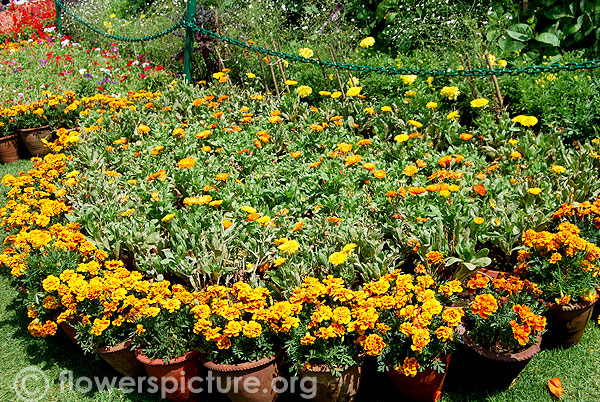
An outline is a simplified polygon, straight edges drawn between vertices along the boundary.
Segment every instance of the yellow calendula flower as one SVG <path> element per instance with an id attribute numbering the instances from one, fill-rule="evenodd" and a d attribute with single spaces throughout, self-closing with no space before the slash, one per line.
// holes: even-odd
<path id="1" fill-rule="evenodd" d="M 246 75 L 248 79 L 252 79 L 256 77 L 256 75 L 254 73 L 248 72 L 247 71 Z"/>
<path id="2" fill-rule="evenodd" d="M 482 107 L 488 104 L 489 102 L 487 99 L 483 98 L 479 98 L 472 100 L 470 103 L 471 107 L 478 108 Z"/>
<path id="3" fill-rule="evenodd" d="M 459 117 L 460 117 L 458 111 L 454 111 L 447 114 L 447 120 L 453 120 Z"/>
<path id="4" fill-rule="evenodd" d="M 391 112 L 392 110 L 393 109 L 389 106 L 382 106 L 381 109 L 381 111 L 386 112 Z"/>
<path id="5" fill-rule="evenodd" d="M 287 80 L 286 79 L 285 84 L 289 86 L 297 85 L 298 83 L 297 81 L 293 80 Z"/>
<path id="6" fill-rule="evenodd" d="M 276 267 L 282 265 L 286 260 L 285 258 L 281 257 L 279 258 L 277 258 L 273 263 L 274 266 Z"/>
<path id="7" fill-rule="evenodd" d="M 537 188 L 530 188 L 527 190 L 529 194 L 537 195 L 541 193 L 543 189 L 535 187 Z"/>
<path id="8" fill-rule="evenodd" d="M 343 252 L 334 252 L 334 253 L 330 255 L 328 259 L 330 263 L 336 266 L 342 264 L 347 260 L 348 256 L 348 254 Z"/>
<path id="9" fill-rule="evenodd" d="M 161 220 L 163 222 L 167 222 L 171 220 L 175 217 L 175 214 L 173 213 L 169 214 L 168 214 L 164 216 Z"/>
<path id="10" fill-rule="evenodd" d="M 313 50 L 309 48 L 303 48 L 299 50 L 298 54 L 302 57 L 308 58 L 312 58 L 314 54 Z"/>
<path id="11" fill-rule="evenodd" d="M 431 101 L 426 104 L 426 108 L 430 109 L 431 110 L 435 110 L 438 106 L 437 102 L 436 102 Z"/>
<path id="12" fill-rule="evenodd" d="M 120 215 L 124 217 L 131 215 L 135 210 L 136 209 L 132 208 L 130 209 L 129 209 L 125 211 Z"/>
<path id="13" fill-rule="evenodd" d="M 409 136 L 408 135 L 404 133 L 404 134 L 395 135 L 394 140 L 400 143 L 405 142 L 409 140 Z"/>
<path id="14" fill-rule="evenodd" d="M 313 90 L 310 86 L 302 85 L 296 89 L 297 94 L 302 98 L 304 98 L 309 96 L 312 94 Z"/>
<path id="15" fill-rule="evenodd" d="M 374 37 L 369 36 L 361 40 L 360 44 L 359 44 L 361 48 L 367 48 L 371 47 L 375 44 L 375 40 Z"/>
<path id="16" fill-rule="evenodd" d="M 483 222 L 484 224 L 485 219 L 481 217 L 478 217 L 474 218 L 474 223 L 476 223 L 478 225 L 482 224 Z"/>
<path id="17" fill-rule="evenodd" d="M 342 96 L 342 93 L 340 91 L 337 91 L 333 92 L 330 96 L 332 97 L 330 98 L 336 99 Z"/>
<path id="18" fill-rule="evenodd" d="M 353 97 L 359 95 L 362 89 L 362 87 L 355 86 L 350 88 L 349 88 L 347 92 L 346 91 L 346 96 L 351 97 Z"/>

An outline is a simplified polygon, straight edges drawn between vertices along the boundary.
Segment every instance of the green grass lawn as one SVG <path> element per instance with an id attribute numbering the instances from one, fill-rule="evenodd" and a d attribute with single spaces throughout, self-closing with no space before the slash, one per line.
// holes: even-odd
<path id="1" fill-rule="evenodd" d="M 32 376 L 26 383 L 27 389 L 43 388 L 47 385 L 42 376 L 47 379 L 48 392 L 42 399 L 35 399 L 33 395 L 29 400 L 74 402 L 79 401 L 158 401 L 158 397 L 147 394 L 124 393 L 118 390 L 91 391 L 86 393 L 73 392 L 59 382 L 63 372 L 73 372 L 73 379 L 83 376 L 90 377 L 112 377 L 118 375 L 105 362 L 94 356 L 86 356 L 60 331 L 57 336 L 46 339 L 32 338 L 26 329 L 28 322 L 24 308 L 18 299 L 20 295 L 4 272 L 0 277 L 0 401 L 20 401 L 13 387 L 16 375 L 24 369 L 30 368 L 28 374 L 37 375 L 37 380 Z M 559 376 L 565 390 L 562 401 L 584 402 L 600 400 L 600 329 L 595 322 L 591 322 L 579 344 L 567 350 L 545 350 L 537 354 L 510 389 L 488 393 L 474 393 L 463 390 L 446 391 L 441 400 L 445 402 L 488 401 L 492 402 L 509 401 L 538 402 L 558 400 L 548 391 L 547 380 Z M 0 166 L 0 178 L 9 173 L 15 175 L 31 166 L 30 161 L 20 161 L 14 164 Z M 381 394 L 389 396 L 379 397 L 375 393 L 361 399 L 368 401 L 398 400 L 392 390 L 380 390 Z M 6 192 L 3 187 L 0 191 L 0 204 L 4 205 Z"/>

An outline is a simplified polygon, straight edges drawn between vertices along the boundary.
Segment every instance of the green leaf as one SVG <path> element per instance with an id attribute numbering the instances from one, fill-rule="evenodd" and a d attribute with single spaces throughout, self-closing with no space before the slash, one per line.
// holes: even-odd
<path id="1" fill-rule="evenodd" d="M 560 42 L 557 36 L 553 34 L 548 32 L 545 32 L 540 34 L 535 38 L 539 42 L 548 44 L 552 46 L 559 46 Z"/>
<path id="2" fill-rule="evenodd" d="M 506 32 L 512 38 L 518 41 L 525 42 L 529 40 L 529 39 L 533 37 L 533 30 L 529 25 L 520 23 L 521 24 L 515 24 L 508 28 Z"/>
<path id="3" fill-rule="evenodd" d="M 545 13 L 545 16 L 550 19 L 555 20 L 566 17 L 572 18 L 576 16 L 571 12 L 565 8 L 560 6 L 556 6 Z"/>

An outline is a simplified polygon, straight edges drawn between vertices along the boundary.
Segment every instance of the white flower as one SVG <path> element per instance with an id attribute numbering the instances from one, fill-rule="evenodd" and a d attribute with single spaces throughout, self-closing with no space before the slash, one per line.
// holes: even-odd
<path id="1" fill-rule="evenodd" d="M 54 31 L 55 31 L 56 27 L 54 26 L 50 27 L 48 27 L 43 30 L 46 33 L 50 33 Z"/>

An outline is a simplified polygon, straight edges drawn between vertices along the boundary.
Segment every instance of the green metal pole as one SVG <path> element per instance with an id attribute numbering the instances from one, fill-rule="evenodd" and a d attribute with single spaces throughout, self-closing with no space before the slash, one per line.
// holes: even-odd
<path id="1" fill-rule="evenodd" d="M 56 24 L 58 31 L 61 36 L 63 35 L 62 25 L 62 21 L 61 8 L 56 0 L 55 0 L 56 18 Z"/>
<path id="2" fill-rule="evenodd" d="M 194 29 L 189 25 L 196 23 L 195 14 L 196 16 L 196 0 L 187 0 L 187 10 L 186 21 L 188 25 L 186 28 L 186 33 L 184 55 L 184 73 L 188 82 L 192 84 L 192 67 L 193 53 Z"/>

